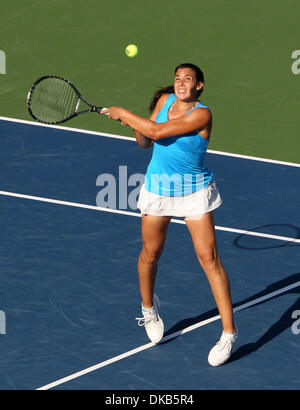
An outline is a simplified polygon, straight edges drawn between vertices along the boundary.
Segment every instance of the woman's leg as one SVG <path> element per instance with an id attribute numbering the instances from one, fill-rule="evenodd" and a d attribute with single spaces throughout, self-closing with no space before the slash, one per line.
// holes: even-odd
<path id="1" fill-rule="evenodd" d="M 191 235 L 196 253 L 200 263 L 207 276 L 209 282 L 220 314 L 224 332 L 235 333 L 236 329 L 234 323 L 229 281 L 225 270 L 222 264 L 218 254 L 215 234 L 213 212 L 212 212 L 201 215 L 200 219 L 186 218 L 185 221 Z"/>
<path id="2" fill-rule="evenodd" d="M 162 253 L 169 223 L 170 223 L 171 217 L 167 216 L 162 216 L 142 215 L 142 233 L 143 247 L 138 260 L 139 281 L 143 307 L 148 308 L 153 307 L 153 298 L 155 281 L 158 261 Z"/>

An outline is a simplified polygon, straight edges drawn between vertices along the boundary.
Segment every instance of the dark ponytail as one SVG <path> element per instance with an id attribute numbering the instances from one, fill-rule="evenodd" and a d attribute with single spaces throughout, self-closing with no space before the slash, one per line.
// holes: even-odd
<path id="1" fill-rule="evenodd" d="M 160 97 L 164 94 L 169 94 L 174 93 L 174 87 L 173 85 L 169 85 L 171 86 L 163 87 L 159 88 L 155 93 L 152 99 L 148 108 L 151 113 L 153 112 L 158 101 Z"/>
<path id="2" fill-rule="evenodd" d="M 169 94 L 174 93 L 174 85 L 169 85 L 171 86 L 163 87 L 159 88 L 155 93 L 150 103 L 149 107 L 148 107 L 150 112 L 152 113 L 160 97 L 164 94 Z M 204 75 L 201 69 L 197 66 L 193 64 L 189 63 L 184 63 L 177 66 L 174 71 L 174 74 L 176 74 L 177 70 L 181 68 L 189 68 L 193 69 L 196 75 L 197 82 L 203 82 L 204 84 Z M 198 99 L 203 90 L 203 87 L 202 89 L 198 91 L 197 97 Z"/>

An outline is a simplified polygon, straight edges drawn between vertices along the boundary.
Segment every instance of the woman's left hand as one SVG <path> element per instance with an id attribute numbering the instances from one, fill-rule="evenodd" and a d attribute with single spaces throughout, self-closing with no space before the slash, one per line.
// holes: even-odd
<path id="1" fill-rule="evenodd" d="M 110 119 L 116 120 L 120 120 L 120 107 L 113 107 L 115 106 L 108 108 L 103 108 L 100 113 L 101 114 L 107 115 Z"/>
<path id="2" fill-rule="evenodd" d="M 123 109 L 121 107 L 113 106 L 114 107 L 107 108 L 103 108 L 100 113 L 106 115 L 111 119 L 120 121 L 122 124 L 123 125 L 127 125 L 122 121 L 121 116 L 121 114 Z"/>

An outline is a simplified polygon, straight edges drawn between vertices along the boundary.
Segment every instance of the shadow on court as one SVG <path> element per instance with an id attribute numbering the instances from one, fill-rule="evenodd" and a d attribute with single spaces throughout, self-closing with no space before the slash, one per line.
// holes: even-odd
<path id="1" fill-rule="evenodd" d="M 286 330 L 291 327 L 293 323 L 292 314 L 295 310 L 299 309 L 300 303 L 300 298 L 298 298 L 292 306 L 284 312 L 280 318 L 255 342 L 244 345 L 240 347 L 231 354 L 230 362 L 238 360 L 256 351 Z M 241 234 L 235 239 L 234 244 L 237 247 L 249 250 L 261 250 L 273 248 L 296 246 L 300 246 L 298 243 L 288 242 L 278 243 L 278 241 L 268 246 L 262 246 L 257 239 L 249 238 L 245 234 Z M 294 225 L 288 224 L 270 224 L 250 229 L 251 231 L 277 233 L 279 235 L 285 236 L 286 235 L 298 240 L 300 237 L 300 228 Z M 281 288 L 300 281 L 300 272 L 285 279 L 275 283 L 266 288 L 261 294 L 257 294 L 253 298 L 262 296 L 266 293 L 271 293 Z M 300 286 L 284 293 L 300 293 Z M 275 296 L 275 298 L 282 295 L 282 294 Z"/>
<path id="2" fill-rule="evenodd" d="M 281 316 L 256 342 L 246 344 L 240 347 L 235 351 L 231 354 L 230 362 L 238 360 L 256 351 L 286 330 L 291 328 L 294 321 L 292 314 L 295 310 L 299 309 L 300 303 L 300 296 Z M 290 276 L 290 277 L 275 283 L 266 288 L 265 292 L 261 292 L 261 297 L 265 293 L 270 293 L 284 287 L 300 281 L 300 272 Z M 291 293 L 295 293 L 300 294 L 300 285 L 298 287 L 288 291 L 280 294 L 272 298 L 268 299 L 268 301 L 284 294 Z M 259 298 L 260 294 L 254 296 Z M 258 305 L 265 302 L 263 302 L 256 304 Z"/>
<path id="3" fill-rule="evenodd" d="M 244 345 L 240 347 L 231 354 L 230 362 L 235 361 L 258 350 L 264 345 L 280 335 L 284 331 L 292 326 L 294 320 L 292 318 L 292 312 L 300 308 L 300 296 L 294 304 L 287 309 L 277 321 L 255 342 Z M 273 283 L 263 290 L 237 303 L 233 304 L 234 308 L 264 296 L 300 281 L 300 272 L 279 281 Z M 178 332 L 189 326 L 191 326 L 199 322 L 207 319 L 218 314 L 218 310 L 214 309 L 195 317 L 182 320 L 177 323 L 166 332 L 165 336 Z M 288 293 L 300 293 L 300 286 L 298 287 L 279 294 L 257 303 L 255 306 L 257 306 Z M 162 343 L 168 343 L 171 339 Z M 178 337 L 177 334 L 174 338 Z"/>
<path id="4" fill-rule="evenodd" d="M 254 250 L 263 250 L 275 248 L 296 246 L 300 246 L 299 243 L 288 242 L 284 240 L 280 243 L 277 239 L 268 239 L 270 245 L 266 246 L 265 238 L 261 238 L 248 235 L 244 233 L 237 236 L 233 243 L 237 247 L 241 249 Z M 249 229 L 249 231 L 270 234 L 274 234 L 275 231 L 277 236 L 285 236 L 290 237 L 296 239 L 300 239 L 300 228 L 294 225 L 288 224 L 269 224 Z"/>

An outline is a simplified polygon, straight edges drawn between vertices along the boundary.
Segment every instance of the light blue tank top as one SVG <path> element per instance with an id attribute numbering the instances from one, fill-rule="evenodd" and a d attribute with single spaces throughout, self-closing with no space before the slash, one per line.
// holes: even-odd
<path id="1" fill-rule="evenodd" d="M 145 188 L 150 192 L 164 196 L 178 196 L 187 195 L 200 190 L 207 186 L 214 179 L 214 173 L 204 166 L 204 160 L 208 145 L 208 141 L 202 137 L 196 132 L 173 137 L 163 138 L 154 142 L 152 157 L 147 169 L 145 177 Z M 164 106 L 157 116 L 156 123 L 162 123 L 168 121 L 168 112 L 171 105 L 176 99 L 175 94 L 170 94 Z M 186 114 L 187 115 L 194 109 L 199 107 L 208 108 L 199 101 L 197 105 Z"/>

